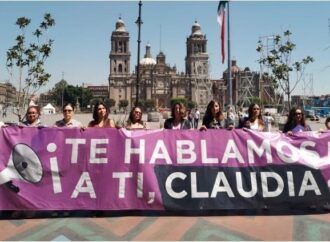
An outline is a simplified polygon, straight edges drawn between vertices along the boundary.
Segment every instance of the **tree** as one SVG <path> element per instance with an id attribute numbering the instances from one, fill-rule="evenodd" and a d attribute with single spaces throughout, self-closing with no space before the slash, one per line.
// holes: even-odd
<path id="1" fill-rule="evenodd" d="M 119 100 L 119 107 L 120 109 L 124 109 L 125 112 L 126 110 L 126 109 L 129 103 L 128 100 Z"/>
<path id="2" fill-rule="evenodd" d="M 115 106 L 116 102 L 115 100 L 110 98 L 109 100 L 109 98 L 105 98 L 104 101 L 106 105 L 110 108 Z"/>
<path id="3" fill-rule="evenodd" d="M 147 111 L 151 111 L 154 110 L 155 106 L 155 104 L 156 104 L 154 99 L 147 99 L 146 101 L 145 99 L 144 106 L 145 107 Z"/>
<path id="4" fill-rule="evenodd" d="M 197 107 L 197 103 L 195 101 L 189 100 L 187 103 L 187 108 L 190 110 L 192 110 Z"/>
<path id="5" fill-rule="evenodd" d="M 50 56 L 54 40 L 48 38 L 46 35 L 49 31 L 49 29 L 55 25 L 55 21 L 49 13 L 45 13 L 43 19 L 38 28 L 31 35 L 36 38 L 36 42 L 27 43 L 26 31 L 32 20 L 25 17 L 21 17 L 17 19 L 16 24 L 19 28 L 21 32 L 16 38 L 13 46 L 7 50 L 6 66 L 12 80 L 18 82 L 18 92 L 16 105 L 17 109 L 17 115 L 21 121 L 21 113 L 24 111 L 28 96 L 33 94 L 48 82 L 51 75 L 45 71 L 44 66 L 46 60 Z"/>
<path id="6" fill-rule="evenodd" d="M 62 107 L 63 103 L 68 102 L 73 103 L 71 104 L 75 105 L 78 99 L 79 102 L 81 107 L 86 107 L 90 104 L 90 100 L 91 100 L 93 96 L 91 92 L 86 88 L 70 85 L 64 80 L 62 78 L 62 80 L 55 84 L 54 88 L 51 90 L 51 94 L 53 102 L 58 106 Z"/>
<path id="7" fill-rule="evenodd" d="M 171 106 L 172 107 L 175 103 L 179 102 L 184 104 L 186 107 L 187 103 L 187 99 L 183 98 L 171 98 L 170 102 Z"/>
<path id="8" fill-rule="evenodd" d="M 54 104 L 61 107 L 62 107 L 63 103 L 65 102 L 64 98 L 64 94 L 65 90 L 68 85 L 67 80 L 66 82 L 63 78 L 62 80 L 56 83 L 54 87 L 53 89 L 52 87 L 51 94 L 52 102 L 56 103 Z"/>
<path id="9" fill-rule="evenodd" d="M 260 64 L 266 65 L 271 68 L 271 73 L 268 73 L 270 80 L 280 87 L 283 91 L 287 97 L 288 101 L 288 108 L 291 108 L 290 96 L 297 86 L 297 84 L 301 81 L 306 65 L 314 61 L 312 57 L 308 56 L 304 58 L 300 61 L 292 62 L 291 59 L 291 54 L 296 46 L 290 39 L 290 36 L 293 34 L 288 30 L 283 33 L 283 36 L 277 34 L 274 38 L 274 48 L 267 53 L 267 56 L 261 58 L 259 61 Z M 257 52 L 264 52 L 265 47 L 261 41 L 258 41 Z M 296 72 L 296 78 L 291 78 L 292 72 Z"/>

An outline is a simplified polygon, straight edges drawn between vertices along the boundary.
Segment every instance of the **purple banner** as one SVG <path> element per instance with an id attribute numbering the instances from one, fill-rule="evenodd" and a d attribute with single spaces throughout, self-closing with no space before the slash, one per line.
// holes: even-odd
<path id="1" fill-rule="evenodd" d="M 330 198 L 330 132 L 320 133 L 312 132 L 300 133 L 292 137 L 278 133 L 257 133 L 240 130 L 229 131 L 225 130 L 192 131 L 170 130 L 144 130 L 132 131 L 111 129 L 89 128 L 85 130 L 60 128 L 33 128 L 7 127 L 0 130 L 0 210 L 186 210 L 215 209 L 238 209 L 297 206 L 308 206 L 328 203 Z"/>

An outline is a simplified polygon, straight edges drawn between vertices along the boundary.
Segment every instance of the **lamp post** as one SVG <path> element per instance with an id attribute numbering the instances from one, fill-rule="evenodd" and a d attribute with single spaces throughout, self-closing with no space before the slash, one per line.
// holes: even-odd
<path id="1" fill-rule="evenodd" d="M 141 34 L 141 26 L 143 23 L 141 19 L 141 13 L 142 1 L 140 0 L 139 3 L 139 13 L 137 21 L 135 22 L 138 26 L 138 38 L 137 43 L 138 41 L 137 59 L 137 67 L 136 76 L 137 74 L 136 83 L 136 100 L 135 105 L 138 105 L 139 98 L 139 94 L 140 76 L 140 48 L 141 38 L 140 40 Z"/>

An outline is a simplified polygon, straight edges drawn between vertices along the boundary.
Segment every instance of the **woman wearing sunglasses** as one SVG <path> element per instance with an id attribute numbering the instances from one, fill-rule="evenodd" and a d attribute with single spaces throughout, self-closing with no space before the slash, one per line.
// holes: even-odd
<path id="1" fill-rule="evenodd" d="M 81 122 L 77 121 L 78 120 L 73 119 L 75 109 L 73 104 L 71 103 L 65 103 L 62 108 L 63 115 L 63 119 L 56 121 L 55 126 L 58 127 L 82 127 L 82 126 Z"/>
<path id="2" fill-rule="evenodd" d="M 290 135 L 294 134 L 292 133 L 307 131 L 311 131 L 311 129 L 309 125 L 307 124 L 305 119 L 304 114 L 301 109 L 297 107 L 294 107 L 290 109 L 289 115 L 286 124 L 285 124 L 283 129 L 283 133 L 287 133 Z"/>
<path id="3" fill-rule="evenodd" d="M 140 107 L 136 106 L 137 107 L 133 107 L 129 115 L 129 117 L 126 123 L 125 128 L 128 129 L 147 129 L 147 125 L 146 124 L 142 119 L 142 111 Z"/>

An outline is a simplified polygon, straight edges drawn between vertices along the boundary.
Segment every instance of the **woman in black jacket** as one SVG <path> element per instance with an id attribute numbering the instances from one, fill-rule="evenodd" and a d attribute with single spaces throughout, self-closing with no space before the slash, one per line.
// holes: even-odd
<path id="1" fill-rule="evenodd" d="M 186 116 L 186 109 L 183 103 L 177 102 L 175 103 L 174 103 L 171 109 L 171 118 L 167 119 L 164 124 L 164 128 L 167 129 L 192 129 L 192 126 L 190 121 L 185 118 Z"/>
<path id="2" fill-rule="evenodd" d="M 227 121 L 221 109 L 220 103 L 219 102 L 215 100 L 211 100 L 208 105 L 204 116 L 203 119 L 202 128 L 201 126 L 200 130 L 213 129 L 221 129 L 223 128 L 232 129 L 234 128 L 234 124 Z"/>

